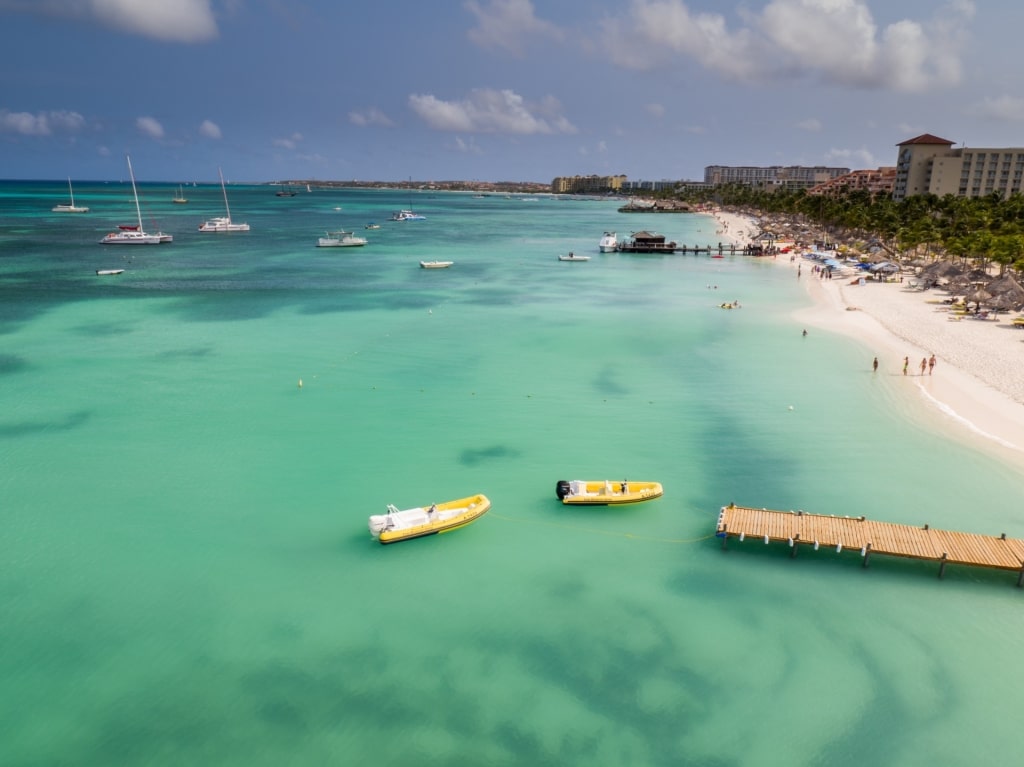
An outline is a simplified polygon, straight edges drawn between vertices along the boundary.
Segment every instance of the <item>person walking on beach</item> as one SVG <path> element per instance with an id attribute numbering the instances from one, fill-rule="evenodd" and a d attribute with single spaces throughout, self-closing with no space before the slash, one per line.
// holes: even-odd
<path id="1" fill-rule="evenodd" d="M 920 365 L 920 376 L 924 376 L 927 365 L 927 361 L 928 362 L 926 358 L 922 358 Z"/>
<path id="2" fill-rule="evenodd" d="M 903 375 L 906 376 L 908 372 L 909 360 L 909 359 L 906 355 L 903 362 Z"/>
<path id="3" fill-rule="evenodd" d="M 936 358 L 933 353 L 928 360 L 928 365 L 929 375 L 931 375 L 936 362 Z"/>
<path id="4" fill-rule="evenodd" d="M 872 364 L 873 364 L 873 372 L 877 372 L 878 367 L 879 363 L 877 357 L 875 357 Z"/>

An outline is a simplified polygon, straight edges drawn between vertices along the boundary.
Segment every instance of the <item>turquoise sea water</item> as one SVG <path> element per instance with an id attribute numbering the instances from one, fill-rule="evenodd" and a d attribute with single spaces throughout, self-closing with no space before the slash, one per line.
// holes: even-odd
<path id="1" fill-rule="evenodd" d="M 50 213 L 67 195 L 63 184 L 0 183 L 0 661 L 0 765 L 361 764 L 426 765 L 905 765 L 994 763 L 1024 749 L 1017 716 L 1022 599 L 1013 574 L 950 567 L 940 582 L 933 564 L 874 558 L 865 570 L 856 554 L 732 542 L 725 553 L 712 535 L 719 507 L 729 501 L 1024 537 L 1020 470 L 940 435 L 918 414 L 903 377 L 870 374 L 871 349 L 817 330 L 804 339 L 790 314 L 809 301 L 790 270 L 754 258 L 597 254 L 601 232 L 653 228 L 680 242 L 718 242 L 710 217 L 619 214 L 614 203 L 385 191 L 318 191 L 278 199 L 268 187 L 229 187 L 233 218 L 253 225 L 250 234 L 199 234 L 198 223 L 223 211 L 219 186 L 189 188 L 187 206 L 171 205 L 177 185 L 142 185 L 144 219 L 175 235 L 171 245 L 137 247 L 96 245 L 105 231 L 134 217 L 129 190 L 118 184 L 76 184 L 76 201 L 93 209 L 87 216 Z M 491 497 L 492 513 L 456 533 L 382 547 L 366 531 L 368 514 L 478 493 Z M 627 508 L 563 508 L 553 492 L 559 478 L 660 480 L 664 498 Z M 363 249 L 316 249 L 316 237 L 342 226 L 370 239 Z M 391 211 L 412 206 L 426 221 L 389 223 Z M 454 260 L 449 270 L 421 270 L 420 259 Z M 593 255 L 586 264 L 556 261 L 569 250 Z M 123 275 L 97 278 L 95 269 L 117 267 Z M 737 298 L 741 311 L 716 308 Z"/>

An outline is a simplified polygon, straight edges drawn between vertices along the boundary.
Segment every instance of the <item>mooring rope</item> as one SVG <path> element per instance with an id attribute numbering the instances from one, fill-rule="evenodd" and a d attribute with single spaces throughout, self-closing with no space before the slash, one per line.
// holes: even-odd
<path id="1" fill-rule="evenodd" d="M 715 533 L 691 539 L 676 539 L 642 535 L 626 532 L 618 532 L 546 520 L 529 520 L 501 515 L 490 511 L 487 516 L 513 522 L 559 528 L 573 531 L 573 532 L 622 538 L 639 541 L 673 544 L 689 544 L 707 540 L 715 537 Z"/>

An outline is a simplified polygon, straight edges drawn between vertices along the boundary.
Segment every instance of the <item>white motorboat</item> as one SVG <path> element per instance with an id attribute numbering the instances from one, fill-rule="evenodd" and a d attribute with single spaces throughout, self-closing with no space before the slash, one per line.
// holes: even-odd
<path id="1" fill-rule="evenodd" d="M 96 270 L 96 274 L 100 276 L 118 275 L 124 272 L 126 270 L 118 268 L 120 269 L 104 269 Z"/>
<path id="2" fill-rule="evenodd" d="M 618 244 L 616 232 L 605 231 L 599 243 L 599 252 L 605 253 L 616 252 Z"/>
<path id="3" fill-rule="evenodd" d="M 364 228 L 368 230 L 376 230 L 380 229 L 380 225 L 372 222 L 366 224 Z"/>
<path id="4" fill-rule="evenodd" d="M 152 234 L 146 233 L 143 228 L 137 190 L 130 158 L 126 156 L 131 180 L 137 216 L 138 225 L 121 225 L 116 232 L 110 232 L 101 239 L 100 244 L 156 244 L 173 242 L 173 236 L 160 232 Z"/>
<path id="5" fill-rule="evenodd" d="M 559 261 L 589 261 L 591 256 L 579 255 L 571 252 L 566 255 L 559 255 L 558 258 Z"/>
<path id="6" fill-rule="evenodd" d="M 438 269 L 447 268 L 453 265 L 453 261 L 436 261 L 420 261 L 421 268 L 428 269 Z"/>
<path id="7" fill-rule="evenodd" d="M 334 232 L 327 232 L 325 237 L 319 237 L 317 247 L 357 247 L 366 245 L 369 241 L 365 238 L 356 236 L 351 232 L 342 230 Z"/>
<path id="8" fill-rule="evenodd" d="M 231 218 L 230 210 L 226 193 L 226 188 L 221 168 L 218 168 L 222 189 L 226 212 L 226 216 L 222 217 L 216 217 L 204 222 L 199 227 L 199 232 L 245 232 L 250 231 L 250 226 L 246 223 L 234 223 Z"/>
<path id="9" fill-rule="evenodd" d="M 58 204 L 52 208 L 52 212 L 73 213 L 87 213 L 90 208 L 83 206 L 77 206 L 74 199 L 73 190 L 70 177 L 68 179 L 70 200 L 70 204 Z"/>
<path id="10" fill-rule="evenodd" d="M 420 214 L 416 214 L 411 210 L 406 209 L 395 212 L 392 216 L 393 221 L 424 220 L 425 216 Z"/>

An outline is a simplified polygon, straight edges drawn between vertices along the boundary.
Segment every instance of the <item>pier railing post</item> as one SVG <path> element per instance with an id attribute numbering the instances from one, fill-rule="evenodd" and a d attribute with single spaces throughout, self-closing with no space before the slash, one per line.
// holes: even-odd
<path id="1" fill-rule="evenodd" d="M 865 545 L 864 550 L 864 556 L 862 566 L 867 569 L 871 552 L 871 544 L 870 542 Z"/>
<path id="2" fill-rule="evenodd" d="M 944 571 L 947 563 L 947 553 L 943 552 L 941 559 L 938 577 L 942 579 L 944 575 Z"/>
<path id="3" fill-rule="evenodd" d="M 723 525 L 721 533 L 722 535 L 722 542 L 721 547 L 723 551 L 727 549 L 727 539 L 728 535 L 727 530 L 727 525 Z"/>

